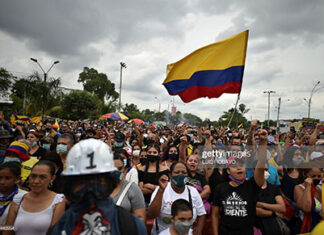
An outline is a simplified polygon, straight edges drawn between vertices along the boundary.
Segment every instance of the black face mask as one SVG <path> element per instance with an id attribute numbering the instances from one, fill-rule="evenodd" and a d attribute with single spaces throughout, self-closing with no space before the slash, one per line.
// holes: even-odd
<path id="1" fill-rule="evenodd" d="M 147 159 L 145 158 L 140 158 L 139 161 L 140 159 L 140 163 L 143 167 L 143 165 L 146 165 Z"/>
<path id="2" fill-rule="evenodd" d="M 319 183 L 321 181 L 318 179 L 314 179 L 313 182 L 313 183 L 316 187 Z"/>
<path id="3" fill-rule="evenodd" d="M 178 161 L 179 159 L 179 155 L 175 153 L 171 153 L 173 154 L 169 154 L 169 158 L 173 161 Z"/>
<path id="4" fill-rule="evenodd" d="M 52 128 L 45 128 L 45 130 L 49 132 L 51 129 Z"/>
<path id="5" fill-rule="evenodd" d="M 153 162 L 157 161 L 159 157 L 154 155 L 147 155 L 147 159 L 149 162 Z"/>

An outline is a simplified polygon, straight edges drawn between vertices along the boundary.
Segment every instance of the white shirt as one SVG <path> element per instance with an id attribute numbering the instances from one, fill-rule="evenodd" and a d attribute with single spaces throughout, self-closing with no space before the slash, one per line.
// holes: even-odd
<path id="1" fill-rule="evenodd" d="M 137 169 L 132 167 L 129 171 L 130 172 L 127 172 L 125 179 L 129 182 L 135 182 L 133 183 L 138 184 L 138 173 Z"/>
<path id="2" fill-rule="evenodd" d="M 170 228 L 169 228 L 165 230 L 158 234 L 161 235 L 171 235 Z M 192 229 L 190 229 L 188 233 L 188 235 L 192 235 Z"/>
<path id="3" fill-rule="evenodd" d="M 18 188 L 18 191 L 16 195 L 14 196 L 13 201 L 18 205 L 20 201 L 23 196 L 23 195 L 27 193 L 27 191 L 23 190 Z M 11 206 L 11 202 L 7 207 L 4 212 L 0 218 L 0 225 L 4 225 L 6 222 L 10 206 Z"/>
<path id="4" fill-rule="evenodd" d="M 177 193 L 172 189 L 170 181 L 165 189 L 163 194 L 161 208 L 159 217 L 156 218 L 158 225 L 159 231 L 161 232 L 166 229 L 172 226 L 172 223 L 165 223 L 166 218 L 170 218 L 171 216 L 171 207 L 173 202 L 178 199 L 184 199 L 188 201 L 189 203 L 189 197 L 188 190 L 190 190 L 192 201 L 193 213 L 193 217 L 192 222 L 196 221 L 197 216 L 201 216 L 206 214 L 206 213 L 203 202 L 199 193 L 194 187 L 190 186 L 186 186 L 185 191 L 180 194 Z M 153 226 L 151 233 L 152 235 L 156 235 L 158 234 L 156 228 L 156 221 L 154 221 Z M 159 188 L 159 185 L 154 191 L 151 197 L 151 199 L 150 204 L 151 204 L 155 197 Z M 164 217 L 164 222 L 163 220 Z"/>

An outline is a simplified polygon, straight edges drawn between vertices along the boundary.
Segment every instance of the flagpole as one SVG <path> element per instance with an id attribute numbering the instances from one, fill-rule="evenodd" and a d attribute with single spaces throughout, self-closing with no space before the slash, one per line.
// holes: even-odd
<path id="1" fill-rule="evenodd" d="M 235 106 L 234 110 L 231 117 L 227 126 L 229 127 L 233 118 L 236 111 L 237 105 L 240 98 L 240 93 L 238 93 L 238 94 Z"/>

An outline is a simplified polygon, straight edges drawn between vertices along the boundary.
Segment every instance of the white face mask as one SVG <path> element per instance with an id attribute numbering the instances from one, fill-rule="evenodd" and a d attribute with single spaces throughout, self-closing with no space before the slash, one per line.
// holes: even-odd
<path id="1" fill-rule="evenodd" d="M 138 157 L 140 153 L 140 150 L 134 150 L 133 152 L 133 156 L 136 157 Z"/>
<path id="2" fill-rule="evenodd" d="M 270 176 L 270 175 L 269 171 L 264 171 L 264 179 L 267 180 Z"/>

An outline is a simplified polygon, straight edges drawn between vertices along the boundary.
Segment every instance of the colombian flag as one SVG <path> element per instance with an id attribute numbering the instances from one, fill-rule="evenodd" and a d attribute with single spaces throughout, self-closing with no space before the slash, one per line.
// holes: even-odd
<path id="1" fill-rule="evenodd" d="M 248 37 L 248 29 L 246 31 L 223 40 L 203 47 L 193 52 L 177 62 L 167 66 L 167 77 L 163 83 L 170 95 L 179 95 L 183 102 L 187 103 L 200 97 L 216 98 L 220 96 L 224 93 L 240 93 L 242 84 Z"/>

